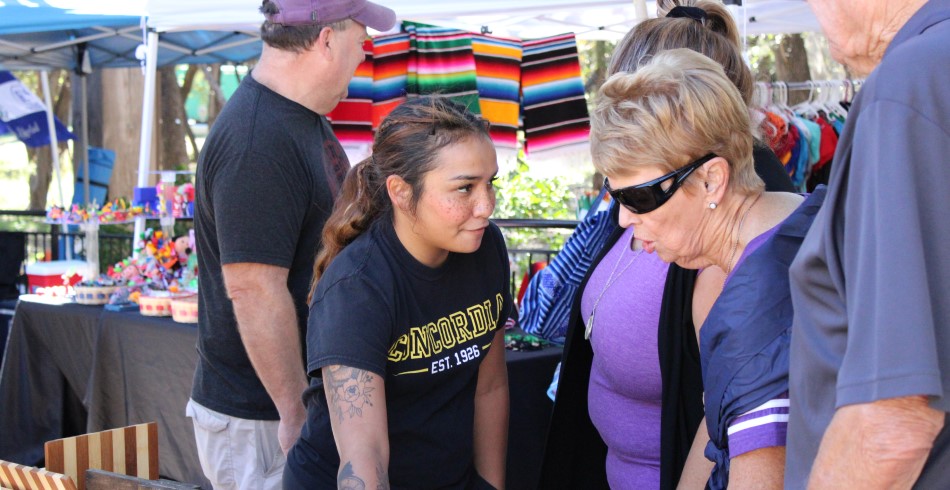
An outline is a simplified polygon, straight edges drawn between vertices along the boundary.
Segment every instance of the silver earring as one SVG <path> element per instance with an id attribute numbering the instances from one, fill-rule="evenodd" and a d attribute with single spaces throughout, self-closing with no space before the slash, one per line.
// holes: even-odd
<path id="1" fill-rule="evenodd" d="M 717 208 L 717 204 L 714 202 L 710 202 L 708 205 L 709 209 L 714 210 Z"/>

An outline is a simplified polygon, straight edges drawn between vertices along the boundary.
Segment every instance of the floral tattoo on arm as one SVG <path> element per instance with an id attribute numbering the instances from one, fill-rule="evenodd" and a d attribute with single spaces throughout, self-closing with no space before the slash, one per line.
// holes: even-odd
<path id="1" fill-rule="evenodd" d="M 338 490 L 366 490 L 366 485 L 363 479 L 359 478 L 355 473 L 352 467 L 352 463 L 349 461 L 342 465 L 338 475 L 338 481 L 337 486 Z M 388 475 L 382 465 L 377 463 L 376 467 L 377 485 L 376 490 L 389 490 L 390 486 L 388 480 Z"/>
<path id="2" fill-rule="evenodd" d="M 362 417 L 364 405 L 373 406 L 372 397 L 373 388 L 367 385 L 374 379 L 374 375 L 364 370 L 343 366 L 336 365 L 327 367 L 324 371 L 324 381 L 331 408 L 337 416 L 340 421 L 344 421 L 344 413 L 348 414 L 349 418 Z"/>
<path id="3" fill-rule="evenodd" d="M 341 469 L 338 475 L 338 484 L 337 486 L 338 490 L 365 490 L 366 486 L 364 481 L 355 475 L 350 462 L 347 462 Z"/>

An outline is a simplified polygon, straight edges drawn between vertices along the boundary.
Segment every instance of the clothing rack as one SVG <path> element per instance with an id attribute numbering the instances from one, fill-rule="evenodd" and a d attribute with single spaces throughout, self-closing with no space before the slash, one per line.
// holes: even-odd
<path id="1" fill-rule="evenodd" d="M 756 82 L 756 95 L 753 105 L 761 107 L 777 101 L 784 104 L 788 102 L 788 91 L 809 91 L 809 101 L 817 96 L 823 97 L 828 95 L 841 101 L 851 101 L 860 87 L 864 83 L 864 79 L 840 79 L 838 80 L 830 80 L 787 82 L 783 81 L 767 82 Z M 844 90 L 837 94 L 833 91 Z"/>
<path id="2" fill-rule="evenodd" d="M 772 89 L 783 87 L 788 90 L 814 90 L 820 88 L 850 87 L 855 88 L 864 83 L 863 79 L 841 79 L 837 80 L 810 81 L 789 82 L 779 81 L 767 83 Z"/>

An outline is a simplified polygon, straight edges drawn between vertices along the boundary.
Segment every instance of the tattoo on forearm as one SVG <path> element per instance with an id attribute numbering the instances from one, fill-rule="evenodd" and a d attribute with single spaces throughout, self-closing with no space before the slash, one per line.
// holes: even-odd
<path id="1" fill-rule="evenodd" d="M 324 380 L 330 401 L 331 409 L 342 423 L 344 413 L 348 414 L 350 418 L 361 416 L 364 405 L 373 406 L 372 397 L 373 388 L 367 385 L 374 379 L 373 375 L 364 370 L 339 365 L 331 366 L 324 370 Z"/>
<path id="2" fill-rule="evenodd" d="M 338 477 L 338 490 L 365 490 L 365 482 L 354 474 L 351 463 L 347 461 L 341 468 Z"/>
<path id="3" fill-rule="evenodd" d="M 377 490 L 390 490 L 390 486 L 388 478 L 388 474 L 385 468 L 381 464 L 377 463 L 376 469 L 377 477 Z"/>

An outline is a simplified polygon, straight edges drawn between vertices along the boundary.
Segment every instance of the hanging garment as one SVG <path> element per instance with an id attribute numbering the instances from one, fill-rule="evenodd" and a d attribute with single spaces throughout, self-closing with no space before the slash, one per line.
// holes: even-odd
<path id="1" fill-rule="evenodd" d="M 497 149 L 515 150 L 517 146 L 517 132 L 519 127 L 522 44 L 520 40 L 495 37 L 481 34 L 472 34 L 472 47 L 475 60 L 479 105 L 483 117 L 491 123 L 491 137 Z"/>
<path id="2" fill-rule="evenodd" d="M 408 33 L 398 33 L 373 37 L 372 53 L 374 65 L 373 76 L 373 99 L 371 119 L 373 130 L 378 129 L 381 122 L 392 110 L 406 100 L 406 88 L 407 84 L 410 44 L 410 37 Z"/>
<path id="3" fill-rule="evenodd" d="M 327 115 L 334 132 L 344 149 L 352 165 L 366 157 L 373 140 L 372 110 L 373 106 L 373 95 L 374 61 L 372 53 L 372 40 L 367 39 L 364 43 L 364 53 L 366 57 L 358 67 L 348 86 L 348 95 Z"/>
<path id="4" fill-rule="evenodd" d="M 472 34 L 458 29 L 438 27 L 403 21 L 403 27 L 409 35 L 409 60 L 406 92 L 409 96 L 418 95 L 437 94 L 447 97 L 465 106 L 474 114 L 480 114 L 475 61 L 472 45 Z"/>
<path id="5" fill-rule="evenodd" d="M 522 65 L 522 85 L 525 138 L 525 152 L 533 161 L 545 157 L 545 153 L 563 154 L 572 147 L 587 151 L 590 131 L 589 117 L 582 80 L 575 36 L 571 33 L 544 39 L 525 41 Z"/>

